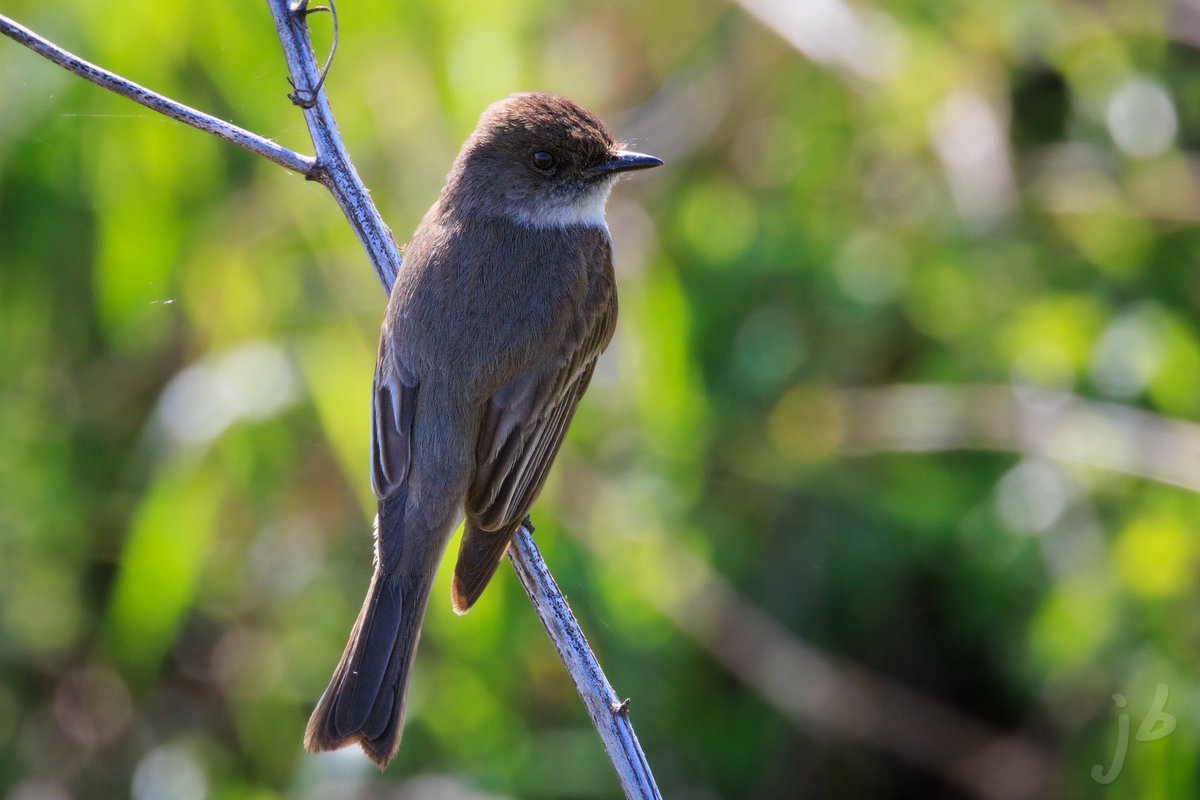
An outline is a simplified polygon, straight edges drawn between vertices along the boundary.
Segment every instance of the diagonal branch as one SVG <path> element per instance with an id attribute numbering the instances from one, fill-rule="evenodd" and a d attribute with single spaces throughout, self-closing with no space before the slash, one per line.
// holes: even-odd
<path id="1" fill-rule="evenodd" d="M 532 528 L 527 519 L 510 546 L 508 554 L 521 582 L 569 672 L 600 736 L 628 798 L 662 800 L 652 772 L 629 719 L 629 700 L 622 701 L 612 688 L 588 644 L 566 600 L 553 578 L 533 540 Z"/>
<path id="2" fill-rule="evenodd" d="M 313 158 L 296 153 L 265 138 L 152 91 L 78 57 L 5 16 L 0 14 L 0 33 L 25 46 L 76 75 L 178 121 L 221 138 L 292 171 L 309 176 L 316 163 Z"/>
<path id="3" fill-rule="evenodd" d="M 293 152 L 255 134 L 188 107 L 87 62 L 0 14 L 0 32 L 83 78 L 181 122 L 224 139 L 324 185 L 335 198 L 366 251 L 386 291 L 390 289 L 402 264 L 399 249 L 356 171 L 342 141 L 326 95 L 321 86 L 321 71 L 314 57 L 306 23 L 308 0 L 268 0 L 296 91 L 305 100 L 295 103 L 302 107 L 316 152 L 315 159 Z M 514 538 L 509 555 L 522 584 L 575 683 L 611 759 L 626 797 L 632 800 L 662 800 L 629 718 L 627 704 L 618 702 L 567 603 L 536 548 L 528 525 Z"/>

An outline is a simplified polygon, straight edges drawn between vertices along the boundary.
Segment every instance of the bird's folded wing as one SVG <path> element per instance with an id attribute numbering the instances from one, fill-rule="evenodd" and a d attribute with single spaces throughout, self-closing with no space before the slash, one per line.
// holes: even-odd
<path id="1" fill-rule="evenodd" d="M 406 481 L 410 467 L 411 441 L 417 386 L 416 377 L 389 353 L 386 336 L 382 339 L 374 379 L 372 421 L 372 465 L 371 476 L 374 492 L 381 501 L 390 498 Z"/>
<path id="2" fill-rule="evenodd" d="M 582 396 L 591 379 L 598 356 L 611 338 L 616 309 L 608 309 L 593 325 L 590 331 L 557 367 L 526 374 L 509 382 L 487 403 L 477 442 L 477 467 L 465 504 L 467 519 L 453 581 L 453 606 L 458 613 L 466 613 L 486 588 L 517 529 L 538 496 Z"/>
<path id="3" fill-rule="evenodd" d="M 509 382 L 487 403 L 478 436 L 476 472 L 468 493 L 465 508 L 467 515 L 485 531 L 504 531 L 524 519 L 539 492 L 593 372 L 596 361 L 612 333 L 612 314 L 605 313 L 596 320 L 587 334 L 554 368 L 528 373 Z"/>

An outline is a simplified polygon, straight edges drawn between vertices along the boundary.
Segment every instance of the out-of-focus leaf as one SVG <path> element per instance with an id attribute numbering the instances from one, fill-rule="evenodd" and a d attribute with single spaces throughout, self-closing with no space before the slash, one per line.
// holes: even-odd
<path id="1" fill-rule="evenodd" d="M 109 656 L 129 674 L 143 681 L 152 674 L 173 642 L 180 625 L 191 606 L 218 522 L 224 490 L 218 478 L 206 470 L 194 471 L 181 467 L 160 473 L 137 510 L 122 554 L 120 570 L 105 621 L 105 646 Z"/>

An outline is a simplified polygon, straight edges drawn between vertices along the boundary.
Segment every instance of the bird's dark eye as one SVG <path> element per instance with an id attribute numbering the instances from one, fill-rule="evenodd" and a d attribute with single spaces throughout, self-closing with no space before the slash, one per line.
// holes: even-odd
<path id="1" fill-rule="evenodd" d="M 531 163 L 536 169 L 547 172 L 553 169 L 556 163 L 556 159 L 551 153 L 544 151 L 535 151 L 531 157 Z"/>

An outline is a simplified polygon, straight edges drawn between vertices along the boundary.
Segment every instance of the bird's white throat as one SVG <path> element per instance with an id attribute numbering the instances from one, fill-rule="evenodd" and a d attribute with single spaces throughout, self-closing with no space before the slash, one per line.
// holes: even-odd
<path id="1" fill-rule="evenodd" d="M 596 227 L 607 230 L 605 210 L 607 200 L 617 176 L 612 176 L 594 185 L 589 191 L 578 197 L 569 199 L 563 198 L 541 203 L 534 207 L 512 205 L 509 209 L 510 214 L 521 224 L 530 227 L 546 229 L 563 228 L 577 226 Z"/>

